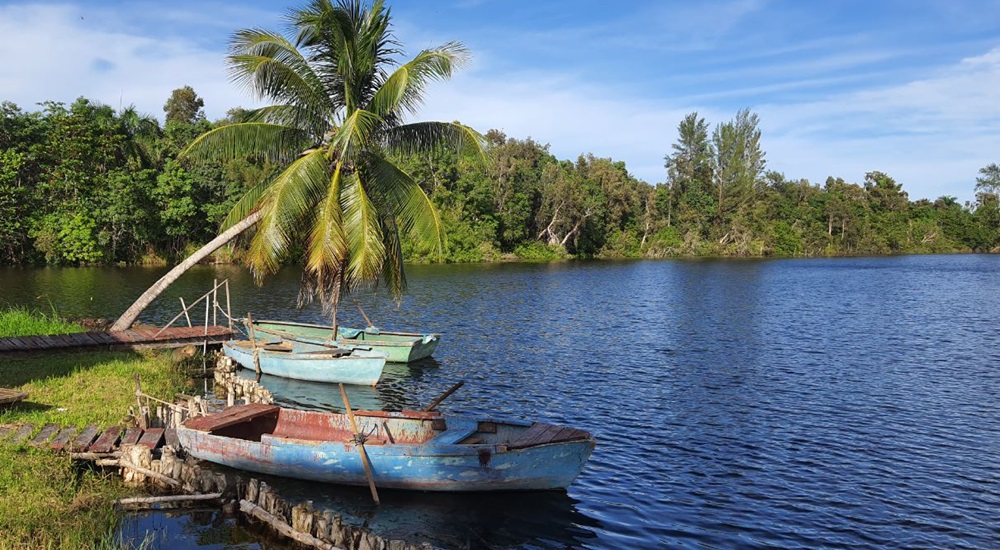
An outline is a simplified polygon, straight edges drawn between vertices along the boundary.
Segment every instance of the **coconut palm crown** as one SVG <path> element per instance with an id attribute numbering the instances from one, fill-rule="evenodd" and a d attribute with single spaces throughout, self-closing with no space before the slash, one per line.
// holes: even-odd
<path id="1" fill-rule="evenodd" d="M 293 250 L 304 249 L 303 298 L 318 296 L 335 314 L 340 293 L 384 284 L 397 299 L 405 286 L 400 235 L 409 233 L 439 250 L 443 242 L 442 224 L 432 203 L 414 179 L 391 161 L 393 155 L 423 152 L 443 144 L 482 154 L 483 138 L 472 129 L 458 123 L 405 121 L 417 111 L 429 82 L 447 79 L 467 58 L 467 50 L 456 41 L 422 51 L 405 63 L 396 62 L 402 49 L 393 36 L 389 11 L 380 0 L 369 6 L 359 0 L 312 0 L 307 6 L 291 11 L 287 18 L 295 34 L 294 42 L 277 33 L 255 29 L 238 30 L 231 41 L 228 63 L 233 81 L 271 105 L 248 112 L 240 122 L 213 129 L 193 141 L 186 154 L 212 158 L 248 155 L 278 161 L 285 169 L 241 198 L 224 223 L 227 228 L 253 215 L 259 220 L 248 247 L 247 262 L 258 281 L 275 271 Z"/>

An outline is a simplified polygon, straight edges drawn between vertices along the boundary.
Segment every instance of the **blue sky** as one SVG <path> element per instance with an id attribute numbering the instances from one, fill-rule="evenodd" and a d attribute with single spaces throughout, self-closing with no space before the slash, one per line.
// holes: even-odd
<path id="1" fill-rule="evenodd" d="M 913 199 L 953 195 L 963 201 L 972 199 L 978 169 L 1000 158 L 1000 0 L 812 0 L 598 1 L 390 0 L 397 35 L 409 54 L 455 39 L 472 51 L 472 62 L 450 82 L 433 85 L 419 119 L 459 120 L 484 132 L 495 127 L 514 137 L 545 142 L 556 157 L 574 159 L 583 152 L 624 161 L 632 174 L 650 183 L 665 181 L 663 158 L 677 138 L 677 124 L 685 114 L 696 111 L 714 127 L 746 107 L 759 114 L 769 169 L 822 184 L 829 175 L 860 183 L 867 171 L 882 170 L 901 182 Z M 163 120 L 162 106 L 173 89 L 189 84 L 205 99 L 208 118 L 220 118 L 229 108 L 257 104 L 228 82 L 224 59 L 228 37 L 242 27 L 282 28 L 284 12 L 299 2 L 230 2 L 175 0 L 168 2 L 0 2 L 0 47 L 6 56 L 0 68 L 0 100 L 13 101 L 27 111 L 46 100 L 70 102 L 79 95 L 117 107 L 132 105 Z"/>

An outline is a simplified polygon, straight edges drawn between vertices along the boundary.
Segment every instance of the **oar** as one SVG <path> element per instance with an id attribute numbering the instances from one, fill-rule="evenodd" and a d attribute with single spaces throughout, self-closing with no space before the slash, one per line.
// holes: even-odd
<path id="1" fill-rule="evenodd" d="M 364 438 L 358 431 L 354 415 L 349 402 L 343 383 L 340 383 L 339 386 L 354 437 L 357 444 L 373 499 L 376 505 L 380 505 L 380 500 L 377 491 L 370 462 L 364 446 Z"/>
<path id="2" fill-rule="evenodd" d="M 364 311 L 361 307 L 359 303 L 355 302 L 355 304 L 361 314 L 367 323 L 368 327 L 373 327 L 375 326 L 372 322 L 367 316 Z"/>
<path id="3" fill-rule="evenodd" d="M 453 393 L 463 385 L 464 385 L 464 380 L 457 383 L 434 400 L 429 406 L 424 409 L 424 412 L 430 412 L 435 408 L 445 399 Z"/>

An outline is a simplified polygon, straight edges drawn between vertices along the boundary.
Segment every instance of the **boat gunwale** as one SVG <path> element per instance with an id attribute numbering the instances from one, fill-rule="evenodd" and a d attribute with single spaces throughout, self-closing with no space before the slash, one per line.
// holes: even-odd
<path id="1" fill-rule="evenodd" d="M 309 336 L 297 335 L 290 332 L 286 332 L 276 329 L 262 328 L 258 328 L 259 325 L 269 324 L 290 327 L 297 326 L 327 330 L 332 333 L 332 327 L 323 325 L 285 321 L 259 320 L 253 321 L 255 329 L 263 332 L 285 334 L 292 337 L 289 339 L 304 338 L 314 338 Z M 419 339 L 423 339 L 429 336 L 435 339 L 440 339 L 441 333 L 428 333 L 424 334 L 418 333 L 391 331 L 380 331 L 377 333 L 365 333 L 374 336 L 382 335 L 399 336 L 411 337 Z M 388 345 L 414 345 L 421 342 L 406 343 L 391 341 L 370 340 L 375 341 L 384 342 Z M 353 338 L 346 338 L 338 334 L 337 341 L 342 339 L 353 340 Z M 330 338 L 322 338 L 328 340 Z"/>

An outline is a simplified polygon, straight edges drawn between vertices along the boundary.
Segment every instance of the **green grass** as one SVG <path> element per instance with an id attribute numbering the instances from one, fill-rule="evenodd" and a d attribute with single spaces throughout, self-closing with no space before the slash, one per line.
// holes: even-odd
<path id="1" fill-rule="evenodd" d="M 111 477 L 106 478 L 94 471 L 85 471 L 75 466 L 67 456 L 13 445 L 0 445 L 0 524 L 4 525 L 0 533 L 0 548 L 9 549 L 64 548 L 90 548 L 107 545 L 114 537 L 119 515 L 113 506 L 113 500 L 129 492 L 118 479 Z"/>
<path id="2" fill-rule="evenodd" d="M 126 545 L 115 539 L 119 517 L 111 503 L 131 490 L 123 486 L 117 476 L 107 476 L 73 463 L 67 456 L 9 443 L 0 444 L 0 549 L 55 548 L 118 548 Z M 134 387 L 135 375 L 139 373 L 144 393 L 164 398 L 185 389 L 186 378 L 171 360 L 168 352 L 66 352 L 4 359 L 0 364 L 0 387 L 22 390 L 30 395 L 26 400 L 0 410 L 0 423 L 31 423 L 38 429 L 48 423 L 81 428 L 93 424 L 104 427 L 119 424 L 135 401 Z M 57 318 L 23 310 L 0 311 L 0 336 L 65 333 L 82 329 Z"/>
<path id="3" fill-rule="evenodd" d="M 22 307 L 8 309 L 0 312 L 0 337 L 12 337 L 45 334 L 61 334 L 79 332 L 84 331 L 81 326 L 62 319 L 55 314 L 47 315 L 39 311 L 35 311 Z"/>

